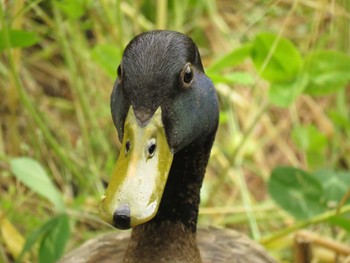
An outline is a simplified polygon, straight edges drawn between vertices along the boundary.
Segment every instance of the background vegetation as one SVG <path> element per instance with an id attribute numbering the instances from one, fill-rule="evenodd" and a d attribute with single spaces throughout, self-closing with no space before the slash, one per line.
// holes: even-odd
<path id="1" fill-rule="evenodd" d="M 237 229 L 259 241 L 281 262 L 303 262 L 299 239 L 304 247 L 310 240 L 315 262 L 344 262 L 349 255 L 350 229 L 350 204 L 349 199 L 350 171 L 350 1 L 313 0 L 191 1 L 160 0 L 156 1 L 69 0 L 31 1 L 16 0 L 0 2 L 0 126 L 0 262 L 55 262 L 64 253 L 99 233 L 113 230 L 101 222 L 97 215 L 97 206 L 118 154 L 119 142 L 110 117 L 109 98 L 123 49 L 131 38 L 142 31 L 165 28 L 183 32 L 191 36 L 198 45 L 208 74 L 216 84 L 221 106 L 220 125 L 203 188 L 199 224 L 221 226 Z"/>

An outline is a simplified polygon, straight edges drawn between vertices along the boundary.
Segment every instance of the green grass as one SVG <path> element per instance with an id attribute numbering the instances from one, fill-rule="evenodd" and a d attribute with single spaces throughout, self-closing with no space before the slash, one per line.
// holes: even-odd
<path id="1" fill-rule="evenodd" d="M 314 73 L 303 64 L 307 57 L 317 50 L 334 50 L 349 55 L 350 8 L 347 0 L 330 3 L 326 1 L 234 1 L 178 1 L 102 1 L 80 0 L 76 1 L 6 1 L 0 11 L 0 96 L 2 100 L 0 107 L 0 217 L 8 219 L 24 239 L 45 223 L 55 218 L 58 212 L 47 199 L 14 176 L 9 162 L 19 156 L 29 157 L 39 162 L 54 185 L 62 195 L 73 233 L 66 247 L 67 251 L 97 233 L 111 230 L 96 217 L 98 201 L 103 191 L 102 181 L 108 181 L 118 154 L 119 142 L 110 116 L 109 99 L 122 51 L 131 38 L 142 31 L 163 28 L 181 31 L 191 36 L 198 45 L 207 71 L 214 81 L 219 95 L 221 111 L 219 131 L 214 145 L 203 188 L 199 224 L 222 226 L 238 229 L 266 245 L 268 250 L 281 261 L 291 262 L 292 236 L 297 230 L 306 229 L 346 244 L 350 238 L 349 230 L 340 226 L 340 221 L 348 216 L 348 204 L 344 201 L 338 224 L 328 222 L 335 212 L 328 210 L 304 220 L 297 219 L 275 204 L 268 191 L 269 177 L 276 166 L 286 165 L 305 170 L 311 174 L 322 168 L 350 171 L 350 88 L 348 79 L 339 69 L 330 80 L 331 90 L 321 96 L 313 96 L 305 90 L 293 90 L 291 83 L 300 88 L 302 84 L 301 73 L 309 72 L 312 80 L 327 75 Z M 4 232 L 4 224 L 0 219 L 0 261 L 13 262 L 21 247 L 14 253 Z M 35 262 L 41 257 L 38 251 L 40 237 L 24 260 Z M 275 64 L 288 62 L 293 69 L 287 74 L 276 70 Z M 264 50 L 257 44 L 270 40 L 260 34 L 264 32 L 273 33 L 272 42 Z M 293 60 L 295 56 L 289 58 L 284 49 L 299 51 L 302 62 Z M 294 97 L 287 102 L 280 89 L 291 91 Z M 15 35 L 14 29 L 32 33 L 25 35 Z M 251 55 L 252 46 L 262 57 Z M 288 57 L 280 62 L 277 54 Z M 336 68 L 338 64 L 334 62 L 329 68 Z M 284 39 L 290 44 L 280 45 Z"/>

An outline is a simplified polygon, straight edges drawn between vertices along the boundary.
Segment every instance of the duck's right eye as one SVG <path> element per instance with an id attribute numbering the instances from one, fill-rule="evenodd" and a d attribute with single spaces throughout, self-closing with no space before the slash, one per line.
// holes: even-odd
<path id="1" fill-rule="evenodd" d="M 180 76 L 182 81 L 183 87 L 188 88 L 191 86 L 194 76 L 193 68 L 191 64 L 189 63 L 187 63 L 183 69 Z"/>
<path id="2" fill-rule="evenodd" d="M 193 73 L 190 65 L 187 65 L 184 72 L 183 82 L 187 84 L 190 84 L 191 80 L 192 82 L 193 77 Z"/>

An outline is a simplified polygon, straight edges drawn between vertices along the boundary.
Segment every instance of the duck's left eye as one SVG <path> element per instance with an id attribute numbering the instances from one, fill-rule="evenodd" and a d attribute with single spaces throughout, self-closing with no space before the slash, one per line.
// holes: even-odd
<path id="1" fill-rule="evenodd" d="M 130 151 L 131 145 L 130 140 L 127 140 L 125 146 L 125 154 L 126 154 Z"/>
<path id="2" fill-rule="evenodd" d="M 121 80 L 122 76 L 122 68 L 120 64 L 117 69 L 117 75 L 120 80 Z"/>
<path id="3" fill-rule="evenodd" d="M 156 149 L 156 141 L 153 137 L 148 143 L 147 149 L 148 157 L 148 158 L 152 158 L 154 156 Z"/>
<path id="4" fill-rule="evenodd" d="M 187 63 L 183 69 L 183 70 L 181 75 L 182 81 L 185 87 L 188 87 L 191 83 L 193 79 L 194 76 L 193 71 L 192 65 L 189 63 Z"/>

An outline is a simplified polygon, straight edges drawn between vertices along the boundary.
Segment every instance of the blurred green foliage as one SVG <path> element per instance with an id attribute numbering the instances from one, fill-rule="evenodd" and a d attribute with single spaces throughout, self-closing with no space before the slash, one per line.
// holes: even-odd
<path id="1" fill-rule="evenodd" d="M 142 31 L 166 28 L 183 32 L 191 36 L 199 46 L 207 73 L 216 85 L 221 105 L 220 126 L 202 191 L 200 224 L 209 224 L 240 227 L 254 238 L 262 240 L 269 250 L 282 262 L 291 262 L 291 242 L 272 242 L 306 226 L 344 242 L 350 241 L 349 227 L 350 105 L 350 47 L 348 41 L 350 7 L 341 1 L 332 8 L 324 1 L 311 1 L 313 5 L 272 1 L 238 1 L 234 5 L 228 1 L 144 1 L 94 1 L 90 0 L 68 1 L 8 1 L 0 4 L 0 97 L 4 99 L 0 111 L 0 175 L 1 197 L 0 220 L 5 214 L 21 231 L 26 241 L 17 260 L 44 262 L 56 262 L 68 249 L 100 231 L 109 231 L 96 216 L 99 197 L 103 192 L 103 181 L 108 181 L 120 146 L 109 113 L 109 97 L 123 49 L 131 38 Z M 0 241 L 0 259 L 12 263 L 11 244 L 2 233 Z"/>

